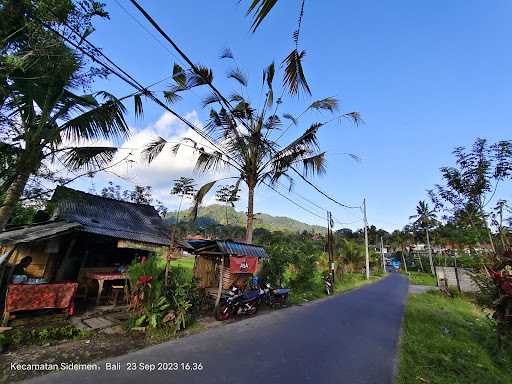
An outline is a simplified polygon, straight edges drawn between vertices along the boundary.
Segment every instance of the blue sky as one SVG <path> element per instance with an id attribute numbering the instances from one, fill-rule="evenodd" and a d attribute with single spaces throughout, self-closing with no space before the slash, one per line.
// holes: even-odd
<path id="1" fill-rule="evenodd" d="M 512 4 L 508 1 L 438 1 L 420 2 L 398 1 L 308 1 L 306 5 L 300 46 L 308 52 L 303 65 L 314 97 L 287 98 L 287 112 L 297 113 L 313 100 L 328 96 L 340 98 L 342 111 L 360 111 L 366 124 L 358 127 L 347 124 L 325 126 L 320 132 L 321 148 L 327 151 L 328 171 L 325 176 L 314 179 L 315 183 L 341 201 L 358 205 L 365 195 L 368 201 L 368 216 L 371 223 L 391 230 L 407 223 L 418 200 L 426 198 L 425 190 L 440 181 L 439 167 L 452 164 L 451 150 L 457 145 L 470 145 L 478 135 L 493 141 L 510 138 L 510 122 L 512 118 L 512 23 Z M 252 98 L 258 102 L 262 69 L 272 61 L 280 62 L 292 48 L 291 34 L 294 30 L 298 11 L 296 1 L 280 1 L 271 15 L 255 34 L 249 33 L 250 19 L 243 16 L 248 1 L 193 1 L 175 2 L 146 0 L 141 3 L 194 61 L 213 68 L 215 84 L 228 94 L 235 84 L 226 80 L 224 74 L 230 66 L 218 58 L 223 48 L 228 47 L 233 51 L 241 68 L 248 74 Z M 144 84 L 150 84 L 169 76 L 176 59 L 159 37 L 153 38 L 119 7 L 119 2 L 107 0 L 107 7 L 112 20 L 96 22 L 96 31 L 91 38 L 110 57 Z M 98 190 L 108 180 L 125 186 L 133 182 L 148 183 L 154 187 L 158 196 L 173 208 L 175 203 L 168 193 L 173 178 L 191 173 L 193 158 L 185 153 L 178 160 L 168 157 L 156 168 L 140 166 L 124 169 L 128 182 L 111 174 L 100 175 L 92 181 Z M 130 111 L 128 121 L 138 135 L 125 147 L 136 148 L 156 132 L 169 137 L 186 134 L 184 128 L 164 115 L 160 108 L 146 103 L 144 119 L 136 121 Z M 255 211 L 288 216 L 310 223 L 323 224 L 323 220 L 304 211 L 263 187 L 258 193 Z M 334 206 L 302 182 L 297 182 L 295 192 L 331 210 L 339 222 L 351 222 L 350 227 L 359 227 L 360 212 Z M 196 90 L 173 107 L 199 124 L 208 117 L 200 102 L 206 90 Z M 107 89 L 120 97 L 133 91 L 127 85 L 113 77 L 95 84 L 96 89 Z M 158 36 L 127 1 L 119 0 L 125 9 L 156 36 Z M 288 195 L 323 217 L 323 213 L 296 195 Z M 338 153 L 355 153 L 364 160 L 359 164 Z M 502 187 L 497 196 L 511 199 L 511 187 Z M 87 191 L 92 184 L 87 178 L 74 185 Z M 311 116 L 303 121 L 303 129 L 313 120 L 325 120 L 326 116 Z M 296 127 L 286 135 L 284 143 L 301 133 Z M 238 209 L 246 209 L 244 195 Z M 165 81 L 153 89 L 165 89 Z"/>

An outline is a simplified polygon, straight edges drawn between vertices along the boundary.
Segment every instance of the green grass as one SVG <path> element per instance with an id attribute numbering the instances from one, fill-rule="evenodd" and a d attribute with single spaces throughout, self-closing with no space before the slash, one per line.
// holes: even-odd
<path id="1" fill-rule="evenodd" d="M 448 298 L 437 292 L 429 292 L 410 296 L 405 315 L 400 354 L 400 370 L 395 384 L 461 384 L 488 383 L 499 384 L 512 383 L 512 349 L 497 355 L 495 333 L 491 322 L 478 307 L 462 297 Z"/>
<path id="2" fill-rule="evenodd" d="M 193 276 L 193 270 L 195 258 L 193 257 L 185 257 L 174 260 L 171 261 L 171 267 L 180 267 L 184 269 L 187 277 L 188 279 L 192 280 Z"/>
<path id="3" fill-rule="evenodd" d="M 323 283 L 321 276 L 318 276 L 317 280 L 311 289 L 303 291 L 291 291 L 289 299 L 289 303 L 292 305 L 302 304 L 306 302 L 318 299 L 326 296 Z M 345 273 L 344 278 L 336 280 L 335 289 L 335 294 L 345 292 L 357 288 L 361 286 L 378 280 L 382 276 L 373 276 L 367 281 L 363 275 L 358 273 Z"/>
<path id="4" fill-rule="evenodd" d="M 416 272 L 409 272 L 409 279 L 411 284 L 418 285 L 436 286 L 436 281 L 435 277 L 431 274 L 430 273 Z M 406 275 L 408 274 L 404 273 L 402 274 Z"/>

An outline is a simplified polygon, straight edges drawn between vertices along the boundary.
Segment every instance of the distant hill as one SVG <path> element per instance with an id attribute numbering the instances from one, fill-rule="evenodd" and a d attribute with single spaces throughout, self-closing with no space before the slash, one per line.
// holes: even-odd
<path id="1" fill-rule="evenodd" d="M 270 231 L 277 231 L 300 232 L 304 231 L 325 232 L 327 228 L 320 226 L 307 224 L 289 217 L 277 216 L 263 213 L 256 215 L 255 228 L 264 228 Z M 197 225 L 226 224 L 226 211 L 224 206 L 216 204 L 200 208 L 197 221 Z M 233 207 L 228 207 L 228 219 L 230 225 L 235 225 L 246 226 L 246 213 L 237 211 Z M 166 216 L 166 222 L 171 223 L 175 223 L 176 212 L 169 212 Z M 188 220 L 190 215 L 190 209 L 180 213 L 180 220 Z"/>

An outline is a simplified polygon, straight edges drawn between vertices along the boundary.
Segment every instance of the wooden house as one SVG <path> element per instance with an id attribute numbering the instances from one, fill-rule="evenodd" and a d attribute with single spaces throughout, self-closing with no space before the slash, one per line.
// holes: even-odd
<path id="1" fill-rule="evenodd" d="M 50 221 L 42 223 L 6 231 L 0 233 L 0 253 L 5 259 L 3 266 L 15 266 L 24 256 L 31 256 L 32 262 L 26 270 L 32 276 L 45 279 L 51 282 L 76 281 L 85 285 L 87 273 L 107 273 L 119 270 L 119 266 L 127 265 L 135 258 L 157 252 L 167 253 L 170 245 L 169 229 L 152 206 L 111 199 L 59 186 L 55 191 L 47 208 L 51 215 Z M 3 284 L 7 280 L 4 271 Z"/>

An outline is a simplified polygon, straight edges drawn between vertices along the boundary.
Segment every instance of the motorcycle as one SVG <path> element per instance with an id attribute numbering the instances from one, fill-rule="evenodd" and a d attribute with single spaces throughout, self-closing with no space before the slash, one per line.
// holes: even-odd
<path id="1" fill-rule="evenodd" d="M 215 316 L 216 320 L 221 321 L 227 320 L 233 316 L 242 315 L 253 315 L 257 312 L 259 303 L 263 293 L 261 289 L 244 292 L 239 288 L 234 286 L 223 296 L 221 296 L 221 300 L 215 311 Z"/>
<path id="2" fill-rule="evenodd" d="M 332 283 L 331 278 L 329 274 L 326 274 L 323 279 L 324 281 L 324 285 L 325 291 L 327 295 L 331 295 L 333 291 Z"/>
<path id="3" fill-rule="evenodd" d="M 268 283 L 264 284 L 263 283 L 261 288 L 263 292 L 262 297 L 262 301 L 270 307 L 275 308 L 283 307 L 286 303 L 288 296 L 290 290 L 286 288 L 274 288 Z"/>

